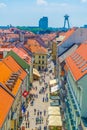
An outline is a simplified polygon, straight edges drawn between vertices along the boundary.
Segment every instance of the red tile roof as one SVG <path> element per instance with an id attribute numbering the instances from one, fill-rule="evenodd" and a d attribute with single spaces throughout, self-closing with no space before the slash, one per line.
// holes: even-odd
<path id="1" fill-rule="evenodd" d="M 10 95 L 0 86 L 0 128 L 1 128 L 8 114 L 14 100 L 12 96 Z"/>
<path id="2" fill-rule="evenodd" d="M 80 45 L 80 46 L 72 55 L 67 58 L 66 59 L 66 63 L 69 68 L 71 73 L 72 73 L 73 76 L 76 81 L 83 77 L 86 73 L 87 75 L 87 44 L 84 44 Z"/>
<path id="3" fill-rule="evenodd" d="M 5 58 L 4 57 L 3 62 L 14 72 L 20 72 L 20 76 L 19 76 L 21 80 L 24 80 L 27 75 L 27 73 L 20 67 L 22 66 L 18 66 L 20 65 L 10 56 L 9 56 Z"/>
<path id="4" fill-rule="evenodd" d="M 43 54 L 47 54 L 47 49 L 43 47 L 34 39 L 29 39 L 27 43 L 27 44 L 24 45 L 24 47 L 31 51 L 33 53 Z"/>
<path id="5" fill-rule="evenodd" d="M 20 79 L 18 75 L 18 78 L 15 82 L 15 84 L 13 84 L 12 90 L 7 86 L 9 85 L 6 85 L 9 79 L 10 78 L 11 78 L 12 73 L 13 75 L 13 71 L 9 69 L 9 67 L 5 64 L 2 62 L 0 62 L 0 83 L 2 83 L 5 89 L 12 95 L 13 95 L 14 98 L 18 92 L 18 91 L 20 87 L 21 82 L 22 83 L 21 79 Z M 14 66 L 14 65 L 13 64 L 13 66 Z M 4 70 L 4 71 L 3 72 L 3 70 Z"/>
<path id="6" fill-rule="evenodd" d="M 16 54 L 24 60 L 29 64 L 31 64 L 31 58 L 24 50 L 23 52 L 20 48 L 16 48 L 16 47 L 12 49 Z"/>
<path id="7" fill-rule="evenodd" d="M 56 33 L 53 33 L 49 34 L 45 34 L 41 36 L 41 37 L 44 42 L 53 40 L 57 35 Z"/>
<path id="8" fill-rule="evenodd" d="M 71 29 L 64 34 L 62 35 L 65 36 L 64 40 L 57 45 L 59 46 L 65 42 L 71 35 L 75 32 L 76 28 L 73 28 Z"/>

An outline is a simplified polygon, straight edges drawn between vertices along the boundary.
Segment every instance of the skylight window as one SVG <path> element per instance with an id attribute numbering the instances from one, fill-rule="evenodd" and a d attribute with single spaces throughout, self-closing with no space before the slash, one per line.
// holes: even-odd
<path id="1" fill-rule="evenodd" d="M 81 70 L 81 72 L 85 72 L 87 70 L 87 66 Z"/>
<path id="2" fill-rule="evenodd" d="M 77 54 L 77 55 L 74 56 L 73 59 L 74 60 L 80 57 L 81 56 Z"/>
<path id="3" fill-rule="evenodd" d="M 81 65 L 77 68 L 82 68 L 83 66 L 87 64 L 87 62 L 85 60 L 83 63 L 82 61 L 82 64 L 79 64 Z"/>
<path id="4" fill-rule="evenodd" d="M 73 58 L 78 55 L 76 52 L 72 55 L 72 59 Z"/>
<path id="5" fill-rule="evenodd" d="M 75 55 L 76 57 L 77 53 L 75 53 L 71 55 L 71 56 L 73 59 Z"/>
<path id="6" fill-rule="evenodd" d="M 84 59 L 82 57 L 78 59 L 76 64 L 78 65 L 79 64 L 82 62 L 84 62 Z"/>
<path id="7" fill-rule="evenodd" d="M 82 63 L 83 61 L 84 63 L 84 59 L 80 58 L 82 59 L 77 60 L 76 66 L 77 65 L 78 65 Z"/>
<path id="8" fill-rule="evenodd" d="M 76 59 L 74 59 L 76 62 L 82 59 L 82 57 L 81 56 L 77 57 Z"/>

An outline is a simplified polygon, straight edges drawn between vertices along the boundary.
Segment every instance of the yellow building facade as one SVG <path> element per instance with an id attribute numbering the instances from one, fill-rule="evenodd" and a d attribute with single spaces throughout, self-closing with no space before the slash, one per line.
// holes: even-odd
<path id="1" fill-rule="evenodd" d="M 57 45 L 56 41 L 57 40 L 53 41 L 52 46 L 52 58 L 55 62 L 56 61 L 56 57 L 57 49 Z"/>
<path id="2" fill-rule="evenodd" d="M 33 68 L 35 68 L 39 71 L 42 71 L 47 69 L 47 54 L 42 54 L 34 53 L 34 57 Z"/>

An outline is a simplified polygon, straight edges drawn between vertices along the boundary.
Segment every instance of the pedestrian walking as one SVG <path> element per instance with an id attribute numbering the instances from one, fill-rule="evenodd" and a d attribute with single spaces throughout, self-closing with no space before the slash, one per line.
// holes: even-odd
<path id="1" fill-rule="evenodd" d="M 44 130 L 46 130 L 46 127 L 44 125 Z"/>
<path id="2" fill-rule="evenodd" d="M 44 117 L 46 114 L 46 110 L 44 110 Z"/>
<path id="3" fill-rule="evenodd" d="M 47 100 L 48 103 L 48 96 L 46 100 Z"/>
<path id="4" fill-rule="evenodd" d="M 40 110 L 40 115 L 41 117 L 42 113 Z"/>
<path id="5" fill-rule="evenodd" d="M 30 122 L 28 122 L 28 127 L 29 129 Z"/>
<path id="6" fill-rule="evenodd" d="M 39 116 L 39 109 L 37 112 L 37 116 Z"/>
<path id="7" fill-rule="evenodd" d="M 44 130 L 47 130 L 47 126 L 44 126 Z"/>
<path id="8" fill-rule="evenodd" d="M 29 117 L 29 111 L 27 111 L 27 121 Z"/>
<path id="9" fill-rule="evenodd" d="M 26 113 L 25 115 L 25 122 L 26 120 Z"/>
<path id="10" fill-rule="evenodd" d="M 27 127 L 27 121 L 26 123 L 26 129 Z"/>
<path id="11" fill-rule="evenodd" d="M 44 101 L 44 96 L 43 98 L 43 103 Z"/>

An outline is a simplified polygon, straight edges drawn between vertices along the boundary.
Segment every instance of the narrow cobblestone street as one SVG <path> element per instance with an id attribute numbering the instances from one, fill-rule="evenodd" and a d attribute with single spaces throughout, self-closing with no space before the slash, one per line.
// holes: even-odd
<path id="1" fill-rule="evenodd" d="M 35 100 L 31 101 L 33 100 L 30 101 L 25 114 L 27 116 L 24 116 L 23 121 L 21 127 L 21 129 L 24 125 L 25 129 L 26 130 L 48 130 L 47 126 L 48 110 L 49 105 L 50 107 L 49 94 L 49 84 L 50 78 L 53 79 L 54 77 L 51 72 L 50 74 L 49 71 L 47 72 L 43 72 L 41 75 L 41 79 L 42 81 L 40 85 L 39 81 L 34 81 L 33 84 L 33 89 L 35 92 L 36 97 L 32 98 Z M 46 87 L 47 85 L 47 89 Z"/>

